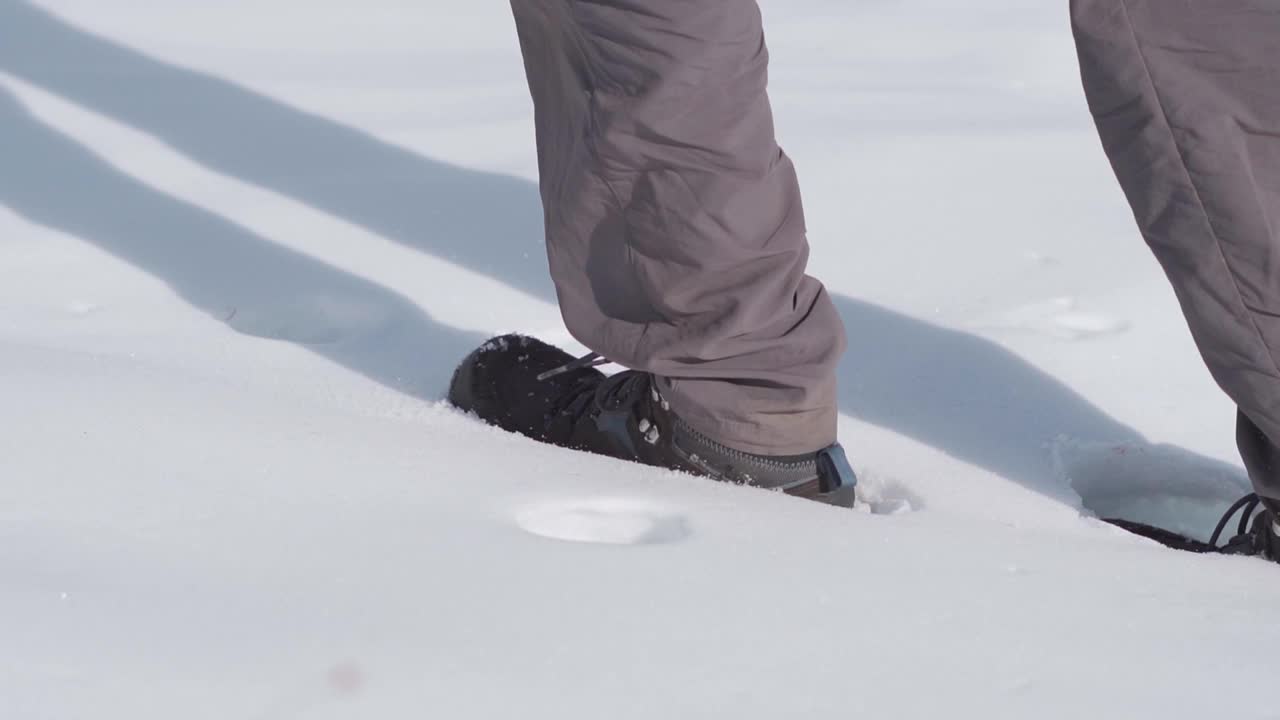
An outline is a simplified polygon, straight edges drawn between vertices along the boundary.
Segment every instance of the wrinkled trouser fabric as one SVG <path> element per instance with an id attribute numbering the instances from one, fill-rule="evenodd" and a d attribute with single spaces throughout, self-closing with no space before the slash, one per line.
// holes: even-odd
<path id="1" fill-rule="evenodd" d="M 821 283 L 805 274 L 808 251 L 798 183 L 792 163 L 777 145 L 766 91 L 767 57 L 759 9 L 753 0 L 511 0 L 533 101 L 548 258 L 565 324 L 578 341 L 621 365 L 654 373 L 678 415 L 714 439 L 743 451 L 772 454 L 808 453 L 834 442 L 836 431 L 835 367 L 846 342 L 841 322 Z"/>
<path id="2" fill-rule="evenodd" d="M 1280 369 L 1276 363 L 1280 343 L 1280 4 L 1274 0 L 1071 0 L 1071 11 L 1085 91 L 1106 152 L 1144 235 L 1172 283 L 1198 346 L 1216 381 L 1238 405 L 1238 442 L 1247 468 L 1259 494 L 1280 500 Z"/>

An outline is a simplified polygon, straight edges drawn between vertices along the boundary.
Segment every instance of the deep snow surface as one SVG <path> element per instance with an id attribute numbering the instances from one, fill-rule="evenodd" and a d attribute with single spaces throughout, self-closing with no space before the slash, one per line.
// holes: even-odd
<path id="1" fill-rule="evenodd" d="M 0 0 L 0 718 L 737 718 L 1280 718 L 1268 696 L 1280 634 L 1280 570 L 1257 560 L 1179 555 L 1093 520 L 1116 512 L 1203 536 L 1226 504 L 1248 489 L 1232 445 L 1232 408 L 1202 368 L 1163 276 L 1139 239 L 1083 109 L 1063 3 L 805 0 L 765 2 L 779 136 L 801 170 L 816 273 L 834 293 L 853 340 L 841 370 L 842 438 L 863 478 L 867 507 L 849 512 L 540 446 L 481 426 L 438 403 L 452 364 L 488 334 L 517 329 L 569 344 L 544 272 L 529 101 L 506 3 L 303 0 L 156 3 L 139 0 Z"/>

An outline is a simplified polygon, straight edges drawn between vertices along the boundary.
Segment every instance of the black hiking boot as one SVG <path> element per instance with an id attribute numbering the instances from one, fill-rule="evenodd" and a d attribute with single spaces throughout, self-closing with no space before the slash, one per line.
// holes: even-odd
<path id="1" fill-rule="evenodd" d="M 1191 552 L 1254 556 L 1280 563 L 1280 514 L 1277 503 L 1251 493 L 1236 501 L 1225 513 L 1218 523 L 1208 543 L 1200 542 L 1166 530 L 1141 523 L 1117 519 L 1105 519 L 1105 521 L 1131 532 L 1154 540 L 1172 548 Z M 1220 542 L 1225 530 L 1237 513 L 1241 513 L 1234 536 L 1224 542 Z"/>
<path id="2" fill-rule="evenodd" d="M 814 453 L 790 456 L 767 456 L 742 452 L 724 446 L 699 433 L 673 412 L 649 373 L 629 370 L 608 377 L 592 366 L 605 362 L 594 354 L 578 360 L 562 350 L 531 337 L 507 335 L 491 339 L 465 358 L 454 373 L 448 396 L 449 402 L 493 425 L 550 444 L 681 471 L 718 480 L 779 490 L 793 495 L 849 508 L 854 504 L 856 478 L 839 444 Z"/>

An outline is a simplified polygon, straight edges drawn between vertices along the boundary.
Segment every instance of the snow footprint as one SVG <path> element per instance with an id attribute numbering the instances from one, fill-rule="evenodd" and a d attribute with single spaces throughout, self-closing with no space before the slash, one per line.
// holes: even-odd
<path id="1" fill-rule="evenodd" d="M 1071 341 L 1124 332 L 1129 329 L 1129 322 L 1105 314 L 1080 310 L 1076 299 L 1071 297 L 1058 297 L 1047 301 L 1030 304 L 992 317 L 980 324 L 979 328 L 1034 332 Z"/>
<path id="2" fill-rule="evenodd" d="M 553 539 L 576 542 L 621 545 L 641 545 L 679 542 L 692 534 L 687 519 L 681 514 L 651 503 L 623 498 L 597 498 L 544 504 L 526 509 L 517 515 L 516 522 L 523 529 L 532 534 Z"/>
<path id="3" fill-rule="evenodd" d="M 389 323 L 391 313 L 385 305 L 356 298 L 321 295 L 304 295 L 258 306 L 239 307 L 229 310 L 222 319 L 235 330 L 252 336 L 313 345 L 333 344 L 353 336 L 365 334 L 381 329 Z"/>
<path id="4" fill-rule="evenodd" d="M 99 304 L 87 301 L 76 300 L 66 304 L 65 309 L 69 314 L 83 317 L 98 312 L 102 308 Z"/>

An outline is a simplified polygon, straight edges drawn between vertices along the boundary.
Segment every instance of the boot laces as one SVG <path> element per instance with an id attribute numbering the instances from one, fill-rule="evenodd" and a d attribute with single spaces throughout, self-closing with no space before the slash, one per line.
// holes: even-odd
<path id="1" fill-rule="evenodd" d="M 610 361 L 599 354 L 593 352 L 576 359 L 540 374 L 535 378 L 539 381 L 544 381 L 563 374 L 581 369 L 590 368 L 609 363 Z"/>
<path id="2" fill-rule="evenodd" d="M 562 407 L 554 408 L 551 414 L 556 417 L 566 418 L 574 425 L 585 416 L 601 410 L 613 410 L 631 406 L 646 396 L 651 384 L 651 376 L 647 373 L 631 370 L 625 370 L 593 384 L 591 376 L 584 376 L 566 396 Z M 594 352 L 539 375 L 538 380 L 545 380 L 571 372 L 609 363 L 610 361 Z"/>
<path id="3" fill-rule="evenodd" d="M 1210 547 L 1216 552 L 1227 554 L 1262 555 L 1274 559 L 1280 557 L 1280 546 L 1278 546 L 1275 527 L 1276 517 L 1273 511 L 1257 494 L 1251 493 L 1241 498 L 1231 505 L 1217 524 L 1209 542 Z M 1236 527 L 1236 534 L 1224 543 L 1219 542 L 1226 528 L 1237 513 L 1241 514 Z M 1256 512 L 1261 505 L 1261 513 Z"/>

